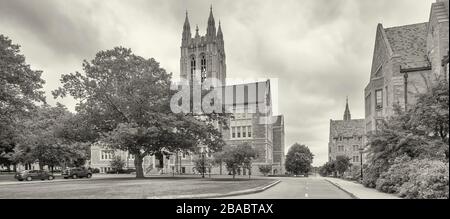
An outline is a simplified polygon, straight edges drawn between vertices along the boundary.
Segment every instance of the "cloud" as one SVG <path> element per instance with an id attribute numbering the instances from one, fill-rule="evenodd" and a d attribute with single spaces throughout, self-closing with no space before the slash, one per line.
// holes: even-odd
<path id="1" fill-rule="evenodd" d="M 82 59 L 92 59 L 97 51 L 120 45 L 132 48 L 135 53 L 148 58 L 153 57 L 178 78 L 181 34 L 186 9 L 188 13 L 192 29 L 198 24 L 201 34 L 205 34 L 210 4 L 212 4 L 216 23 L 220 20 L 224 34 L 228 76 L 234 78 L 259 78 L 264 77 L 279 78 L 279 111 L 285 115 L 286 148 L 296 142 L 308 145 L 316 156 L 314 164 L 319 165 L 327 162 L 329 119 L 342 119 L 345 103 L 345 97 L 349 95 L 351 112 L 354 118 L 364 118 L 364 103 L 363 90 L 368 82 L 373 50 L 376 26 L 381 22 L 387 27 L 427 21 L 432 0 L 274 0 L 241 0 L 237 1 L 219 0 L 132 0 L 128 1 L 114 0 L 79 0 L 75 1 L 47 0 L 0 0 L 0 31 L 22 46 L 22 51 L 33 68 L 43 70 L 49 100 L 54 102 L 49 92 L 58 87 L 61 74 L 80 70 Z M 59 100 L 73 109 L 75 102 L 70 99 Z"/>

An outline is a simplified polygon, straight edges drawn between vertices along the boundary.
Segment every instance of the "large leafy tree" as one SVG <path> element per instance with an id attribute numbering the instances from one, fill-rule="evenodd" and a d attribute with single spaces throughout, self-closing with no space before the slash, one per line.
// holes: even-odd
<path id="1" fill-rule="evenodd" d="M 14 152 L 17 127 L 16 127 L 18 118 L 28 115 L 35 108 L 35 104 L 39 102 L 45 102 L 44 92 L 41 89 L 45 82 L 41 78 L 42 72 L 33 70 L 25 61 L 25 57 L 20 52 L 20 46 L 14 43 L 7 37 L 0 34 L 0 164 L 8 166 L 15 163 L 10 160 Z"/>
<path id="2" fill-rule="evenodd" d="M 17 135 L 17 145 L 14 158 L 25 164 L 30 163 L 38 162 L 41 169 L 46 165 L 50 167 L 58 166 L 75 165 L 83 164 L 87 157 L 87 145 L 67 138 L 65 132 L 69 132 L 66 127 L 72 125 L 70 122 L 74 115 L 67 110 L 63 105 L 57 104 L 56 108 L 48 105 L 44 105 L 39 107 L 34 111 L 32 116 L 21 120 L 21 129 Z"/>
<path id="3" fill-rule="evenodd" d="M 314 155 L 311 152 L 307 146 L 296 143 L 289 149 L 287 156 L 286 157 L 285 166 L 287 171 L 292 173 L 296 175 L 303 174 L 307 174 L 311 169 L 312 168 L 311 163 L 312 165 Z"/>
<path id="4" fill-rule="evenodd" d="M 76 108 L 79 116 L 85 120 L 83 127 L 93 130 L 90 141 L 97 140 L 105 141 L 109 148 L 128 151 L 135 156 L 136 178 L 144 177 L 142 165 L 144 156 L 158 154 L 164 151 L 196 150 L 198 144 L 202 144 L 213 150 L 219 150 L 224 145 L 220 133 L 215 127 L 211 117 L 202 117 L 190 114 L 174 114 L 170 108 L 170 100 L 174 91 L 170 91 L 171 77 L 154 59 L 147 59 L 134 55 L 130 49 L 118 47 L 111 50 L 99 52 L 91 62 L 83 61 L 84 75 L 78 72 L 63 75 L 61 81 L 64 86 L 53 92 L 55 97 L 62 97 L 69 95 L 80 101 Z"/>
<path id="5" fill-rule="evenodd" d="M 227 147 L 223 152 L 221 159 L 225 164 L 227 168 L 232 174 L 234 179 L 236 175 L 238 169 L 242 168 L 248 170 L 250 175 L 252 160 L 252 159 L 256 158 L 258 152 L 254 149 L 252 147 L 249 143 L 245 142 L 235 147 Z"/>

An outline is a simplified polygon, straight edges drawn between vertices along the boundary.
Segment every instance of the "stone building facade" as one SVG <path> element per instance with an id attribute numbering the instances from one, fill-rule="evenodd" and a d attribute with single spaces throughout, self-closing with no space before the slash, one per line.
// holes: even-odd
<path id="1" fill-rule="evenodd" d="M 193 80 L 196 72 L 200 72 L 202 80 L 206 78 L 217 78 L 220 84 L 215 84 L 215 86 L 221 85 L 225 85 L 226 75 L 226 60 L 223 35 L 220 22 L 216 32 L 216 28 L 215 21 L 211 7 L 207 25 L 207 31 L 205 36 L 200 36 L 198 26 L 196 26 L 196 33 L 194 37 L 192 37 L 187 11 L 183 28 L 181 48 L 180 69 L 180 77 L 183 79 Z"/>
<path id="2" fill-rule="evenodd" d="M 347 100 L 347 102 L 343 120 L 330 120 L 330 127 L 329 142 L 328 147 L 329 161 L 334 161 L 339 156 L 345 156 L 349 159 L 353 166 L 360 166 L 361 160 L 365 162 L 364 156 L 361 156 L 361 149 L 365 147 L 365 132 L 364 119 L 351 119 L 351 115 Z"/>
<path id="3" fill-rule="evenodd" d="M 283 116 L 273 116 L 272 111 L 270 87 L 270 80 L 246 84 L 230 85 L 222 88 L 226 96 L 235 96 L 233 102 L 226 103 L 226 107 L 234 114 L 228 122 L 229 128 L 220 128 L 223 138 L 226 143 L 226 147 L 235 147 L 246 142 L 250 144 L 257 152 L 257 157 L 252 162 L 252 166 L 251 175 L 260 175 L 259 166 L 264 165 L 268 165 L 272 166 L 272 174 L 284 174 L 284 120 Z M 169 164 L 169 172 L 180 172 L 186 174 L 192 174 L 197 172 L 194 165 L 194 160 L 201 158 L 200 155 L 189 151 L 186 151 L 181 153 L 177 153 L 170 157 Z M 224 166 L 214 166 L 207 170 L 212 174 L 229 174 Z M 249 100 L 248 97 L 251 89 L 256 87 L 257 93 L 255 100 Z M 243 98 L 238 98 L 237 90 L 245 90 Z M 248 175 L 247 170 L 240 170 L 237 175 Z M 206 153 L 206 159 L 213 159 L 213 155 Z"/>
<path id="4" fill-rule="evenodd" d="M 431 84 L 437 80 L 448 80 L 448 61 L 449 7 L 448 0 L 438 0 L 432 4 L 429 22 L 388 28 L 384 28 L 382 24 L 378 24 L 377 29 L 373 58 L 369 84 L 365 87 L 365 124 L 367 132 L 374 131 L 380 121 L 390 116 L 394 115 L 394 106 L 397 105 L 404 109 L 410 105 L 414 104 L 416 94 L 427 91 Z"/>
<path id="5" fill-rule="evenodd" d="M 124 169 L 135 169 L 134 162 L 134 156 L 126 151 L 114 150 L 107 148 L 105 144 L 100 142 L 98 142 L 91 145 L 90 153 L 90 159 L 88 165 L 90 168 L 97 169 L 102 173 L 106 173 L 112 169 L 110 164 L 114 157 L 120 157 L 124 161 L 125 165 Z M 160 166 L 160 161 L 154 156 L 148 156 L 143 159 L 143 169 L 146 174 L 163 172 L 163 165 Z"/>

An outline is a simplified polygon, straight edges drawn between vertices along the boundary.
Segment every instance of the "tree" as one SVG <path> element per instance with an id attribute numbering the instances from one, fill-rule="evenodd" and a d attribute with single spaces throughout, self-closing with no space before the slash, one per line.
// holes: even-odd
<path id="1" fill-rule="evenodd" d="M 225 153 L 224 151 L 220 151 L 213 154 L 213 156 L 212 165 L 217 166 L 219 166 L 219 174 L 222 175 L 222 169 L 225 158 Z"/>
<path id="2" fill-rule="evenodd" d="M 13 157 L 16 145 L 17 131 L 21 129 L 17 128 L 19 118 L 26 116 L 35 109 L 37 103 L 41 103 L 45 102 L 44 92 L 41 90 L 45 81 L 41 79 L 42 72 L 33 70 L 25 61 L 25 57 L 20 54 L 20 46 L 14 43 L 7 37 L 0 34 L 0 122 L 0 165 L 5 165 L 8 167 L 15 164 Z"/>
<path id="3" fill-rule="evenodd" d="M 212 159 L 204 158 L 200 157 L 202 156 L 201 154 L 199 157 L 195 158 L 193 162 L 194 164 L 195 169 L 201 174 L 206 174 L 211 167 L 212 167 L 213 163 Z"/>
<path id="4" fill-rule="evenodd" d="M 290 148 L 286 157 L 285 166 L 287 171 L 292 173 L 296 175 L 305 174 L 309 173 L 312 167 L 311 165 L 313 160 L 314 155 L 312 154 L 307 146 L 298 144 L 299 143 L 296 143 Z"/>
<path id="5" fill-rule="evenodd" d="M 272 166 L 270 165 L 260 165 L 259 167 L 259 171 L 265 176 L 266 176 L 271 173 L 272 169 Z"/>
<path id="6" fill-rule="evenodd" d="M 32 116 L 23 118 L 20 122 L 20 131 L 17 132 L 17 143 L 15 159 L 26 164 L 38 162 L 41 170 L 46 165 L 50 167 L 59 166 L 82 166 L 87 159 L 87 145 L 85 144 L 67 139 L 65 133 L 67 130 L 66 126 L 73 116 L 63 105 L 57 104 L 56 108 L 48 105 L 44 105 L 36 108 L 33 112 Z"/>
<path id="7" fill-rule="evenodd" d="M 251 172 L 251 160 L 255 158 L 256 158 L 257 152 L 253 149 L 249 143 L 246 142 L 236 147 L 228 148 L 228 149 L 224 151 L 223 158 L 224 156 L 223 161 L 226 165 L 227 169 L 232 173 L 233 177 L 234 180 L 238 169 L 243 168 L 247 169 Z"/>
<path id="8" fill-rule="evenodd" d="M 321 168 L 320 166 L 319 173 L 320 175 L 324 177 L 330 176 L 331 175 L 336 172 L 335 166 L 335 162 L 330 161 L 330 162 L 325 163 Z"/>
<path id="9" fill-rule="evenodd" d="M 114 172 L 119 173 L 122 171 L 125 166 L 125 161 L 119 156 L 115 156 L 110 162 L 110 166 L 113 170 Z"/>
<path id="10" fill-rule="evenodd" d="M 334 168 L 338 175 L 341 175 L 348 170 L 351 165 L 350 160 L 351 159 L 346 156 L 337 156 L 335 161 L 334 162 Z"/>
<path id="11" fill-rule="evenodd" d="M 55 97 L 63 97 L 70 95 L 80 101 L 76 109 L 81 118 L 85 121 L 85 127 L 94 131 L 91 141 L 96 140 L 104 141 L 111 149 L 127 151 L 135 156 L 136 178 L 145 177 L 142 165 L 145 156 L 157 154 L 164 150 L 174 152 L 184 150 L 194 150 L 200 144 L 206 145 L 211 151 L 220 150 L 224 143 L 221 134 L 214 126 L 214 122 L 204 117 L 195 116 L 191 114 L 174 114 L 170 108 L 170 100 L 174 91 L 170 91 L 171 83 L 171 76 L 153 59 L 147 59 L 134 55 L 130 49 L 118 47 L 111 50 L 98 52 L 93 60 L 83 62 L 84 75 L 78 72 L 63 75 L 61 81 L 64 86 L 53 92 Z"/>

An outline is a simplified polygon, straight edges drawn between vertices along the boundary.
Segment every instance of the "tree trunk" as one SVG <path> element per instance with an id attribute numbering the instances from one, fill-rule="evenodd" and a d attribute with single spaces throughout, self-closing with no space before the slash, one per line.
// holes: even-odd
<path id="1" fill-rule="evenodd" d="M 135 155 L 134 166 L 135 164 L 136 172 L 136 178 L 144 178 L 143 161 L 143 157 L 142 159 L 141 155 Z"/>
<path id="2" fill-rule="evenodd" d="M 13 171 L 16 172 L 17 172 L 17 164 L 14 164 L 13 167 Z"/>
<path id="3" fill-rule="evenodd" d="M 236 171 L 234 167 L 232 171 L 233 175 L 233 179 L 235 179 Z"/>
<path id="4" fill-rule="evenodd" d="M 220 162 L 220 175 L 222 175 L 222 162 Z"/>

